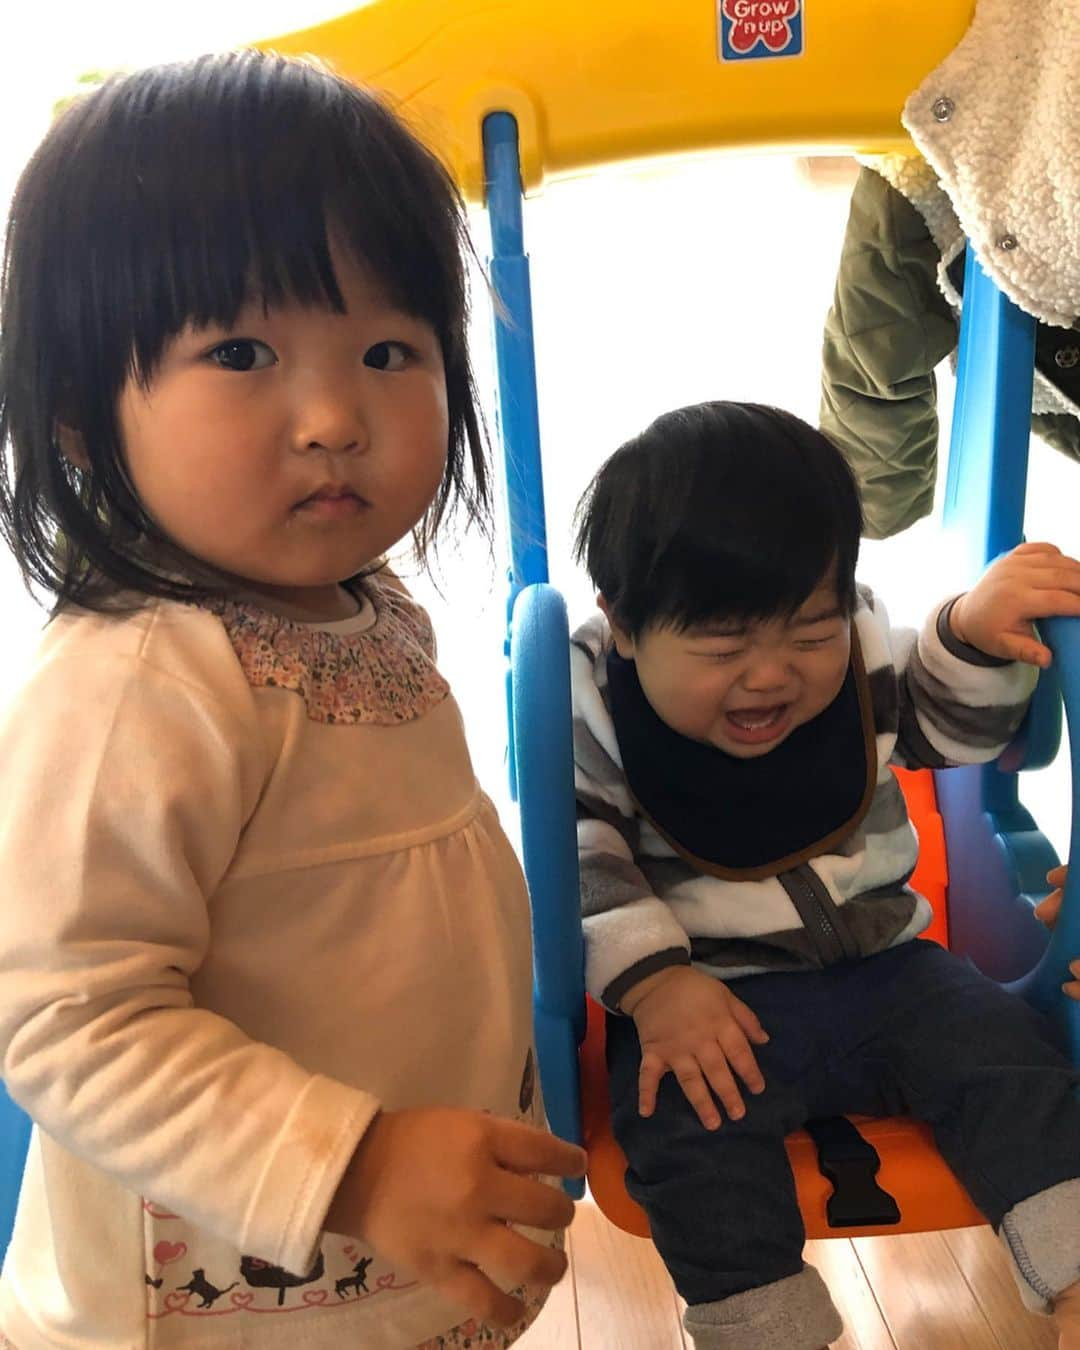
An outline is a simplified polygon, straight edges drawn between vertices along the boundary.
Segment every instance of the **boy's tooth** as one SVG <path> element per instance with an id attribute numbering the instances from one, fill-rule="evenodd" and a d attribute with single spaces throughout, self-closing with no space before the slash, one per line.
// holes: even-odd
<path id="1" fill-rule="evenodd" d="M 747 729 L 757 729 L 766 725 L 775 720 L 780 708 L 774 708 L 766 711 L 764 715 L 752 716 L 745 713 L 735 713 L 729 714 L 736 723 Z"/>

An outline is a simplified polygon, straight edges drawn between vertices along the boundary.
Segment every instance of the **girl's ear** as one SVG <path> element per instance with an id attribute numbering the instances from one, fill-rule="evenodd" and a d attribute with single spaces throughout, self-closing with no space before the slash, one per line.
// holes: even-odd
<path id="1" fill-rule="evenodd" d="M 62 423 L 57 423 L 56 430 L 56 438 L 61 452 L 67 460 L 77 468 L 84 471 L 89 471 L 90 463 L 82 434 L 73 428 Z"/>
<path id="2" fill-rule="evenodd" d="M 613 611 L 606 598 L 602 593 L 597 593 L 597 603 L 609 624 L 616 649 L 619 655 L 625 659 L 634 659 L 634 643 L 632 638 L 613 615 Z"/>

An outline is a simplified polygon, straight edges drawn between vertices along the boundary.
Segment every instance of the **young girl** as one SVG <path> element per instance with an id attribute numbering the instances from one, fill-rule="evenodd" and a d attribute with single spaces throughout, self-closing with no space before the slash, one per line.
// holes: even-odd
<path id="1" fill-rule="evenodd" d="M 489 494 L 467 355 L 460 204 L 443 170 L 376 101 L 319 68 L 249 51 L 115 79 L 64 113 L 24 173 L 11 210 L 2 311 L 0 433 L 8 458 L 2 524 L 26 579 L 56 597 L 35 667 L 0 729 L 0 1047 L 4 1082 L 36 1123 L 0 1290 L 0 1329 L 18 1350 L 46 1347 L 379 1347 L 509 1345 L 566 1266 L 555 1235 L 573 1211 L 562 1191 L 537 1179 L 581 1173 L 583 1156 L 543 1132 L 531 1038 L 528 906 L 519 867 L 470 766 L 457 709 L 434 663 L 430 624 L 381 559 L 410 533 L 422 556 L 451 507 L 483 518 Z"/>

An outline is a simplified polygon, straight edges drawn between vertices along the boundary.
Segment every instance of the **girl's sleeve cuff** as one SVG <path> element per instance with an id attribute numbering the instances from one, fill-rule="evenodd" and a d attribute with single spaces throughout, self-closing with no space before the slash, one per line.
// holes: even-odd
<path id="1" fill-rule="evenodd" d="M 375 1097 L 324 1076 L 314 1075 L 282 1124 L 271 1158 L 250 1199 L 242 1244 L 245 1249 L 295 1274 L 305 1274 L 315 1261 L 326 1215 L 346 1168 L 381 1105 Z"/>

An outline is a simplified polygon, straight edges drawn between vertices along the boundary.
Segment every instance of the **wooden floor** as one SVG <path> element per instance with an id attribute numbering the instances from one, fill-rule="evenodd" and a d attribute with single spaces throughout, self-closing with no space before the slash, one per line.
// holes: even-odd
<path id="1" fill-rule="evenodd" d="M 1031 1315 L 1022 1307 L 1002 1249 L 988 1226 L 941 1233 L 807 1243 L 806 1257 L 821 1273 L 845 1322 L 845 1333 L 833 1350 L 1056 1350 L 1057 1340 L 1048 1319 Z M 516 1344 L 523 1350 L 694 1350 L 681 1328 L 681 1304 L 652 1244 L 612 1228 L 589 1199 L 580 1203 L 569 1237 L 570 1269 L 531 1331 Z"/>

